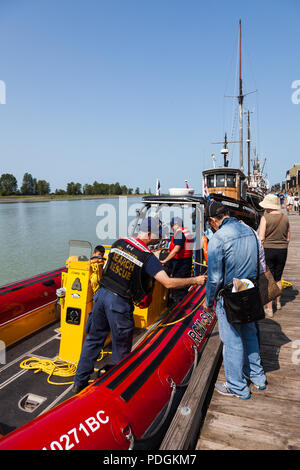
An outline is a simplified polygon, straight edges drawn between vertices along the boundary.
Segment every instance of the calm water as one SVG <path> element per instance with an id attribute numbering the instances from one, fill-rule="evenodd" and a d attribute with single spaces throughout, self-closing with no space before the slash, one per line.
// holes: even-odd
<path id="1" fill-rule="evenodd" d="M 99 239 L 96 231 L 104 217 L 105 211 L 109 205 L 113 206 L 117 215 L 115 227 L 118 231 L 118 218 L 119 198 L 108 199 L 65 201 L 54 201 L 38 203 L 18 203 L 0 204 L 0 285 L 8 283 L 63 266 L 68 256 L 68 240 L 88 240 L 93 246 L 103 243 L 107 244 L 112 242 L 113 238 L 106 240 Z M 131 214 L 135 212 L 134 207 L 140 205 L 141 198 L 127 198 L 128 208 L 132 207 Z"/>

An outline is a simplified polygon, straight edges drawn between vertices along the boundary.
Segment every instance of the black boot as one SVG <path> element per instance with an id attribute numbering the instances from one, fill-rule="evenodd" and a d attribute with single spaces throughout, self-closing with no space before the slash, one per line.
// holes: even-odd
<path id="1" fill-rule="evenodd" d="M 88 384 L 84 384 L 76 385 L 75 382 L 72 388 L 72 392 L 74 395 L 79 393 L 80 392 L 85 388 L 86 388 Z"/>

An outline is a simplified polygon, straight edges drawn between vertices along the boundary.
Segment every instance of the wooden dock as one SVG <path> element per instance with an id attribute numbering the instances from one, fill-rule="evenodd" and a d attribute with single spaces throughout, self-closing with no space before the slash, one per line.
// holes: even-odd
<path id="1" fill-rule="evenodd" d="M 290 216 L 291 238 L 283 279 L 293 285 L 283 290 L 281 311 L 276 311 L 273 318 L 259 322 L 262 360 L 268 383 L 266 390 L 262 391 L 251 388 L 252 397 L 248 400 L 241 400 L 235 397 L 226 397 L 219 394 L 213 388 L 215 381 L 225 381 L 224 372 L 221 355 L 221 343 L 216 335 L 209 340 L 207 355 L 203 355 L 186 392 L 161 445 L 162 450 L 188 449 L 205 450 L 277 450 L 300 449 L 300 296 L 299 292 L 300 280 L 300 218 L 299 214 Z M 203 384 L 209 379 L 209 385 Z"/>

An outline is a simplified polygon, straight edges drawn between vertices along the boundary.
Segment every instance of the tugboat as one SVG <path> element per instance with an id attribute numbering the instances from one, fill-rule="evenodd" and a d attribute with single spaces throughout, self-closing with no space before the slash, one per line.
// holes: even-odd
<path id="1" fill-rule="evenodd" d="M 6 352 L 6 362 L 0 365 L 0 400 L 1 404 L 0 433 L 0 450 L 38 449 L 53 450 L 89 449 L 100 450 L 123 450 L 141 447 L 151 449 L 158 443 L 163 428 L 171 417 L 170 413 L 178 396 L 187 384 L 216 321 L 215 312 L 208 314 L 201 307 L 205 299 L 205 287 L 193 287 L 181 301 L 171 308 L 167 307 L 167 292 L 159 283 L 155 283 L 152 304 L 144 310 L 136 308 L 134 314 L 136 326 L 135 344 L 130 354 L 113 367 L 105 369 L 110 350 L 109 341 L 99 353 L 99 360 L 95 364 L 95 373 L 90 385 L 73 397 L 71 389 L 85 334 L 85 325 L 93 304 L 93 291 L 91 278 L 97 268 L 100 278 L 102 267 L 91 262 L 91 246 L 89 242 L 71 241 L 67 268 L 59 270 L 59 282 L 55 281 L 59 298 L 56 303 L 58 319 L 52 317 L 47 327 L 44 322 L 27 336 L 20 332 L 19 338 L 15 335 Z M 194 270 L 196 275 L 200 271 L 202 263 L 201 250 L 204 222 L 205 199 L 195 195 L 175 196 L 143 197 L 143 207 L 138 212 L 131 234 L 135 236 L 144 217 L 151 215 L 159 218 L 164 229 L 164 240 L 152 250 L 159 257 L 169 237 L 170 217 L 179 213 L 194 235 Z M 15 311 L 9 319 L 7 310 L 4 325 L 0 324 L 0 339 L 3 326 L 9 322 L 11 327 L 19 319 Z M 29 321 L 36 311 L 30 309 L 30 301 L 28 311 L 22 311 L 23 322 Z M 2 299 L 12 293 L 4 286 Z M 24 280 L 19 286 L 21 291 L 28 283 Z M 19 292 L 16 283 L 13 292 Z M 32 303 L 36 294 L 32 291 Z"/>
<path id="2" fill-rule="evenodd" d="M 202 174 L 203 178 L 203 193 L 206 198 L 220 202 L 228 207 L 231 216 L 235 217 L 243 221 L 256 230 L 258 228 L 260 216 L 252 201 L 249 201 L 247 194 L 248 185 L 247 184 L 247 178 L 243 171 L 239 168 L 229 167 L 227 158 L 228 152 L 227 137 L 225 133 L 224 148 L 220 151 L 224 158 L 224 166 L 216 167 L 210 169 L 204 170 Z"/>

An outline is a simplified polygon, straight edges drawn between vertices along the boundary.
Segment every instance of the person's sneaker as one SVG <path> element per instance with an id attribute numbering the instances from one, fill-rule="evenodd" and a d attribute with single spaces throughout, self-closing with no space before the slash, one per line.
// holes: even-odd
<path id="1" fill-rule="evenodd" d="M 265 390 L 266 388 L 267 383 L 266 383 L 262 385 L 257 385 L 252 382 L 248 375 L 244 372 L 243 373 L 244 377 L 250 382 L 251 382 L 254 387 L 259 390 Z"/>
<path id="2" fill-rule="evenodd" d="M 253 384 L 254 387 L 259 390 L 265 390 L 266 388 L 266 384 L 260 385 Z"/>
<path id="3" fill-rule="evenodd" d="M 215 384 L 215 388 L 217 392 L 223 395 L 228 396 L 233 396 L 237 397 L 241 399 L 248 399 L 252 396 L 251 395 L 250 393 L 243 395 L 239 395 L 232 392 L 228 387 L 227 383 L 218 382 Z"/>
<path id="4" fill-rule="evenodd" d="M 276 306 L 277 310 L 281 310 L 282 306 L 281 308 L 281 302 L 277 302 Z"/>

